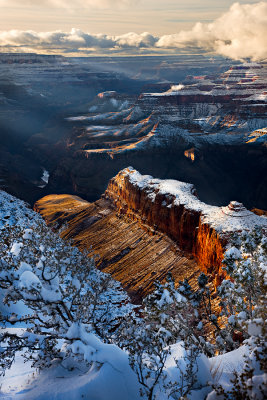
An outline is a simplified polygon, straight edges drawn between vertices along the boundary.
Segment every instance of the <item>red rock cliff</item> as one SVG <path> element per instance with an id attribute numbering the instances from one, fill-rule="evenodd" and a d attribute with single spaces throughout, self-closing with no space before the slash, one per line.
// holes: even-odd
<path id="1" fill-rule="evenodd" d="M 192 287 L 196 288 L 200 269 L 213 275 L 216 285 L 220 282 L 222 275 L 221 264 L 225 246 L 232 232 L 252 228 L 256 225 L 266 225 L 266 218 L 258 216 L 248 211 L 239 203 L 232 201 L 228 207 L 218 207 L 206 205 L 198 199 L 193 185 L 177 181 L 155 179 L 150 176 L 143 176 L 130 167 L 118 173 L 110 182 L 103 198 L 93 203 L 89 203 L 75 196 L 67 195 L 49 195 L 39 200 L 35 205 L 35 210 L 41 213 L 47 223 L 55 228 L 67 223 L 61 234 L 63 238 L 72 239 L 74 245 L 82 250 L 86 249 L 94 255 L 97 267 L 121 282 L 124 287 L 136 302 L 153 290 L 155 280 L 163 280 L 168 272 L 172 273 L 177 282 L 187 278 Z"/>
<path id="2" fill-rule="evenodd" d="M 193 185 L 181 182 L 168 180 L 163 181 L 147 176 L 143 176 L 130 167 L 120 172 L 110 181 L 104 196 L 112 201 L 120 214 L 125 215 L 134 220 L 139 220 L 142 226 L 147 225 L 153 231 L 160 231 L 166 234 L 177 243 L 180 248 L 195 257 L 201 269 L 216 276 L 217 283 L 223 274 L 221 267 L 224 250 L 231 233 L 245 229 L 249 229 L 255 225 L 265 223 L 252 213 L 245 209 L 241 203 L 233 202 L 227 207 L 221 207 L 209 206 L 203 203 L 197 198 L 196 191 Z"/>

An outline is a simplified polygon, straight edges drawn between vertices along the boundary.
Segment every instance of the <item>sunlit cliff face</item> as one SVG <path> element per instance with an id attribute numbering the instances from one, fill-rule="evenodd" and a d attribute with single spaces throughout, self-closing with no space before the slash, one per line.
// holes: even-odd
<path id="1" fill-rule="evenodd" d="M 121 282 L 134 297 L 146 294 L 152 289 L 155 279 L 163 280 L 169 270 L 178 281 L 185 278 L 191 279 L 193 285 L 196 285 L 196 277 L 200 270 L 211 275 L 216 286 L 220 283 L 224 275 L 222 268 L 222 261 L 226 245 L 233 233 L 252 228 L 257 225 L 267 226 L 266 220 L 247 210 L 241 203 L 232 202 L 226 207 L 209 206 L 198 199 L 193 185 L 171 180 L 161 180 L 140 174 L 131 167 L 120 172 L 111 180 L 101 200 L 91 204 L 73 196 L 63 195 L 59 196 L 53 195 L 45 197 L 36 203 L 35 208 L 51 224 L 68 222 L 68 227 L 63 233 L 63 237 L 74 239 L 74 244 L 83 249 L 92 249 L 97 255 L 97 264 L 99 268 L 110 273 Z"/>
<path id="2" fill-rule="evenodd" d="M 193 148 L 189 149 L 184 151 L 185 158 L 186 157 L 190 159 L 192 160 L 190 161 L 194 161 L 195 159 L 195 149 Z"/>

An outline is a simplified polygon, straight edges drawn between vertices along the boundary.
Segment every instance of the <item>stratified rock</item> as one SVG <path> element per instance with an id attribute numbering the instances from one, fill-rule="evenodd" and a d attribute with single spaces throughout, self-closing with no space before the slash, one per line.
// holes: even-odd
<path id="1" fill-rule="evenodd" d="M 200 270 L 213 274 L 216 286 L 224 275 L 221 266 L 225 248 L 232 234 L 246 230 L 251 230 L 256 226 L 261 226 L 267 230 L 267 220 L 247 210 L 241 203 L 232 202 L 226 207 L 210 206 L 200 201 L 192 184 L 171 180 L 159 180 L 147 175 L 142 175 L 130 167 L 119 172 L 110 182 L 102 198 L 94 203 L 89 203 L 75 196 L 65 195 L 52 195 L 44 197 L 36 203 L 35 208 L 46 219 L 47 223 L 58 227 L 67 222 L 68 226 L 63 232 L 63 237 L 74 240 L 74 244 L 81 249 L 91 250 L 97 257 L 98 268 L 110 273 L 115 279 L 119 279 L 135 300 L 152 290 L 154 281 L 165 277 L 170 270 L 177 281 L 187 278 L 194 287 Z"/>
<path id="2" fill-rule="evenodd" d="M 222 276 L 221 264 L 225 247 L 231 236 L 234 232 L 250 231 L 256 226 L 263 226 L 267 231 L 267 220 L 256 215 L 244 207 L 242 203 L 233 201 L 226 207 L 218 207 L 205 204 L 198 199 L 194 185 L 172 180 L 163 180 L 155 179 L 148 175 L 143 176 L 131 167 L 123 170 L 111 180 L 105 193 L 105 197 L 112 200 L 119 212 L 133 219 L 139 219 L 141 224 L 147 224 L 166 234 L 176 242 L 180 248 L 188 253 L 193 254 L 202 270 Z"/>

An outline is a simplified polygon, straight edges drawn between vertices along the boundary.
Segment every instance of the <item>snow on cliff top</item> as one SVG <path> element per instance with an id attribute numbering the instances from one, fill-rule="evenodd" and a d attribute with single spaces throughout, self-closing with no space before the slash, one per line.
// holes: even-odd
<path id="1" fill-rule="evenodd" d="M 128 177 L 130 182 L 134 185 L 145 191 L 150 199 L 154 202 L 157 195 L 163 195 L 170 200 L 169 205 L 163 204 L 164 206 L 169 207 L 180 205 L 184 205 L 186 209 L 202 213 L 201 214 L 202 222 L 210 225 L 218 232 L 226 233 L 236 231 L 250 230 L 257 226 L 261 226 L 267 230 L 267 218 L 256 215 L 247 209 L 240 203 L 233 201 L 226 207 L 221 207 L 208 205 L 198 199 L 196 195 L 196 190 L 193 184 L 168 179 L 166 180 L 156 179 L 148 175 L 142 175 L 137 171 L 131 167 L 128 167 L 118 173 L 124 177 Z"/>

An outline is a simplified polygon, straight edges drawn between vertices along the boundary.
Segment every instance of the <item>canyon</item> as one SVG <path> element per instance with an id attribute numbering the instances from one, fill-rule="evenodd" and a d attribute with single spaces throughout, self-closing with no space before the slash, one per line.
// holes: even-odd
<path id="1" fill-rule="evenodd" d="M 267 156 L 266 135 L 254 134 L 266 127 L 266 84 L 267 68 L 266 63 L 243 63 L 218 57 L 212 59 L 199 55 L 189 55 L 150 57 L 102 57 L 74 58 L 25 54 L 0 54 L 0 188 L 33 204 L 38 199 L 50 193 L 79 195 L 90 202 L 96 201 L 105 190 L 109 180 L 125 167 L 132 165 L 143 174 L 149 174 L 164 179 L 176 179 L 194 184 L 202 201 L 214 205 L 227 204 L 234 198 L 249 208 L 267 209 Z M 44 170 L 48 172 L 49 178 L 45 185 L 42 180 Z"/>
<path id="2" fill-rule="evenodd" d="M 233 197 L 244 203 L 246 207 L 266 209 L 267 187 L 266 175 L 267 167 L 266 161 L 267 157 L 266 136 L 252 133 L 267 126 L 267 89 L 266 85 L 267 69 L 266 63 L 244 63 L 226 68 L 221 72 L 206 72 L 202 69 L 193 75 L 187 75 L 179 85 L 163 83 L 152 84 L 137 97 L 115 91 L 100 92 L 89 105 L 87 113 L 68 117 L 66 121 L 72 131 L 68 139 L 66 156 L 51 173 L 50 192 L 57 191 L 63 193 L 63 186 L 70 193 L 78 194 L 93 202 L 104 190 L 110 178 L 128 165 L 134 165 L 141 173 L 154 175 L 163 179 L 170 178 L 191 182 L 195 185 L 202 200 L 210 204 L 217 205 L 229 203 Z"/>
<path id="3" fill-rule="evenodd" d="M 224 276 L 222 265 L 223 254 L 232 235 L 247 230 L 251 231 L 258 225 L 267 233 L 267 217 L 257 215 L 248 210 L 240 203 L 233 201 L 226 207 L 211 206 L 199 201 L 194 185 L 178 181 L 155 179 L 148 175 L 142 175 L 129 166 L 111 179 L 102 197 L 94 203 L 90 203 L 76 196 L 70 195 L 49 195 L 35 202 L 35 210 L 39 212 L 50 226 L 57 230 L 61 228 L 62 238 L 69 239 L 81 250 L 85 250 L 95 257 L 97 267 L 103 271 L 111 274 L 115 279 L 119 280 L 130 295 L 133 301 L 138 303 L 140 299 L 151 291 L 155 280 L 163 280 L 168 272 L 172 273 L 176 281 L 187 279 L 194 289 L 197 284 L 197 278 L 201 270 L 208 274 L 216 287 Z"/>

